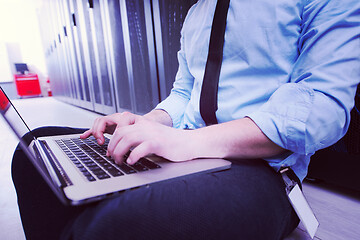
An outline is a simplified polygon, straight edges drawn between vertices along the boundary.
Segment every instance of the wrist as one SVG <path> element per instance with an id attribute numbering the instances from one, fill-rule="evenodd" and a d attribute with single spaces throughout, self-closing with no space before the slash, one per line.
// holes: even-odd
<path id="1" fill-rule="evenodd" d="M 164 125 L 172 127 L 172 120 L 169 114 L 165 111 L 161 109 L 155 109 L 144 115 L 142 116 L 148 120 L 153 121 L 155 121 Z"/>
<path id="2" fill-rule="evenodd" d="M 193 130 L 182 130 L 189 134 L 187 143 L 190 148 L 192 152 L 193 158 L 222 158 L 226 157 L 225 150 L 222 146 L 222 143 L 219 138 L 223 138 L 217 129 L 217 125 L 213 125 L 215 126 L 210 126 Z"/>

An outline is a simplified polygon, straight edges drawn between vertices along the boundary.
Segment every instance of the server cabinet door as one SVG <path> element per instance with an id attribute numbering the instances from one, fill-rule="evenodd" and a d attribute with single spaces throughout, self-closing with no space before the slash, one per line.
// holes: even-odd
<path id="1" fill-rule="evenodd" d="M 129 75 L 130 86 L 132 97 L 133 107 L 133 111 L 140 114 L 145 113 L 153 109 L 159 101 L 159 97 L 155 53 L 154 37 L 152 21 L 152 17 L 150 0 L 120 0 L 120 7 L 122 14 L 122 19 L 124 34 L 125 51 L 127 60 L 127 64 Z"/>
<path id="2" fill-rule="evenodd" d="M 66 78 L 66 71 L 65 67 L 63 60 L 64 57 L 63 52 L 63 47 L 61 43 L 61 39 L 59 33 L 59 22 L 57 10 L 57 2 L 54 1 L 49 4 L 50 20 L 51 24 L 50 40 L 51 42 L 51 66 L 52 70 L 50 76 L 54 85 L 54 95 L 62 99 L 66 98 L 67 89 L 67 85 L 64 81 Z"/>
<path id="3" fill-rule="evenodd" d="M 62 85 L 64 86 L 64 91 L 62 95 L 63 96 L 63 100 L 69 103 L 73 103 L 73 99 L 75 98 L 76 94 L 74 90 L 77 89 L 73 86 L 74 80 L 72 72 L 72 67 L 70 63 L 70 56 L 68 50 L 68 45 L 67 32 L 63 29 L 65 29 L 65 20 L 63 14 L 63 10 L 62 3 L 58 0 L 51 2 L 55 5 L 56 11 L 57 23 L 55 27 L 57 34 L 58 38 L 59 58 L 60 63 L 62 71 L 61 78 Z"/>
<path id="4" fill-rule="evenodd" d="M 132 111 L 133 109 L 131 98 L 131 94 L 130 87 L 128 70 L 126 61 L 124 41 L 123 33 L 122 14 L 120 10 L 120 5 L 119 0 L 100 0 L 101 6 L 105 6 L 103 10 L 105 14 L 105 22 L 106 28 L 104 28 L 107 37 L 106 37 L 109 48 L 109 55 L 111 67 L 111 74 L 113 81 L 117 110 L 118 112 L 127 111 Z"/>
<path id="5" fill-rule="evenodd" d="M 71 32 L 73 39 L 73 45 L 76 64 L 75 67 L 78 73 L 77 86 L 79 87 L 80 103 L 80 107 L 86 108 L 90 110 L 94 110 L 92 99 L 90 93 L 90 86 L 92 86 L 92 82 L 91 75 L 89 72 L 89 67 L 87 67 L 88 56 L 86 50 L 87 42 L 85 30 L 84 21 L 81 21 L 81 10 L 82 10 L 80 1 L 75 1 L 67 0 L 68 6 L 72 24 Z M 78 8 L 80 4 L 80 9 Z"/>
<path id="6" fill-rule="evenodd" d="M 78 29 L 80 30 L 79 41 L 81 44 L 81 49 L 83 52 L 84 59 L 83 60 L 83 65 L 84 65 L 87 78 L 88 88 L 89 93 L 90 101 L 92 105 L 92 110 L 99 111 L 101 106 L 101 98 L 99 88 L 99 79 L 97 74 L 96 61 L 93 47 L 92 30 L 90 24 L 88 8 L 87 6 L 88 2 L 87 0 L 76 0 L 76 4 L 75 11 L 78 15 L 78 24 L 79 22 Z M 96 89 L 96 91 L 93 90 Z"/>
<path id="7" fill-rule="evenodd" d="M 76 82 L 77 83 L 75 71 L 73 63 L 73 56 L 71 48 L 72 39 L 72 35 L 68 33 L 70 33 L 70 29 L 71 27 L 69 19 L 66 1 L 61 0 L 57 0 L 57 5 L 59 24 L 58 29 L 59 27 L 59 39 L 61 39 L 64 59 L 62 59 L 66 68 L 67 73 L 66 74 L 66 79 L 64 79 L 67 85 L 67 92 L 65 101 L 71 104 L 79 105 L 78 95 L 77 88 Z"/>
<path id="8" fill-rule="evenodd" d="M 109 60 L 107 48 L 105 42 L 104 25 L 104 14 L 99 0 L 83 0 L 84 11 L 84 15 L 86 24 L 89 28 L 89 31 L 86 31 L 92 36 L 88 36 L 90 59 L 91 59 L 91 66 L 93 70 L 93 88 L 95 100 L 95 110 L 102 113 L 107 114 L 112 113 L 116 111 L 115 106 L 112 82 L 110 79 L 111 73 L 109 66 Z M 87 3 L 87 7 L 85 7 L 85 3 Z"/>
<path id="9" fill-rule="evenodd" d="M 183 22 L 189 9 L 198 0 L 152 0 L 153 6 L 154 24 L 156 43 L 159 77 L 160 90 L 161 100 L 164 100 L 170 93 L 178 67 L 177 53 L 180 48 L 180 34 Z"/>
<path id="10" fill-rule="evenodd" d="M 83 85 L 82 80 L 80 75 L 80 71 L 77 53 L 76 48 L 74 33 L 75 23 L 75 14 L 73 17 L 73 10 L 71 10 L 68 0 L 61 0 L 62 2 L 63 12 L 65 24 L 64 31 L 67 35 L 65 39 L 67 41 L 68 45 L 69 64 L 71 67 L 73 99 L 73 104 L 78 106 L 82 106 L 85 101 L 83 90 Z"/>
<path id="11" fill-rule="evenodd" d="M 76 17 L 72 5 L 69 0 L 62 0 L 63 6 L 64 15 L 66 26 L 65 30 L 67 35 L 66 39 L 68 42 L 69 59 L 72 71 L 73 83 L 73 90 L 74 94 L 73 96 L 76 100 L 73 101 L 73 104 L 80 106 L 88 105 L 84 97 L 83 80 L 81 75 L 82 71 L 81 64 L 78 60 L 82 58 L 78 55 L 79 51 L 77 51 L 78 44 L 75 40 L 76 28 Z"/>

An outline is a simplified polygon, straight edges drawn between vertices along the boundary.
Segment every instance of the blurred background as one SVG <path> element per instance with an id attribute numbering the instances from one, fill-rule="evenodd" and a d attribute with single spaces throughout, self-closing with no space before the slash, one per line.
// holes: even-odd
<path id="1" fill-rule="evenodd" d="M 1 86 L 7 89 L 8 94 L 13 98 L 17 97 L 14 83 L 14 74 L 16 74 L 14 63 L 27 63 L 29 70 L 38 74 L 40 82 L 46 82 L 47 74 L 46 64 L 39 27 L 38 17 L 35 10 L 40 8 L 42 3 L 38 0 L 0 0 L 0 82 Z"/>

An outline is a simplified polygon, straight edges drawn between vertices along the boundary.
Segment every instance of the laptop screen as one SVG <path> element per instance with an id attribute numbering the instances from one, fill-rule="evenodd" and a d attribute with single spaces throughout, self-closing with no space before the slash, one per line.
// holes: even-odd
<path id="1" fill-rule="evenodd" d="M 0 89 L 1 87 L 0 96 L 0 111 L 2 112 L 6 112 L 6 111 L 9 107 L 10 104 L 8 99 L 2 90 L 1 86 Z"/>
<path id="2" fill-rule="evenodd" d="M 19 143 L 22 149 L 29 158 L 29 159 L 37 169 L 42 177 L 47 182 L 50 187 L 59 198 L 59 199 L 65 203 L 67 202 L 62 191 L 58 187 L 57 182 L 55 182 L 56 174 L 51 167 L 47 167 L 46 163 L 51 164 L 45 159 L 34 154 L 29 150 L 28 146 L 21 137 L 25 135 L 23 134 L 30 133 L 31 135 L 31 131 L 6 94 L 0 86 L 0 112 L 4 119 L 8 124 L 18 138 L 19 139 Z M 33 149 L 37 149 L 38 153 L 42 145 L 37 145 L 36 143 L 40 144 L 40 142 L 35 141 L 35 146 L 34 144 Z M 33 136 L 29 135 L 35 140 L 37 139 Z"/>
<path id="3" fill-rule="evenodd" d="M 6 94 L 0 86 L 0 111 L 3 116 L 5 120 L 10 126 L 18 137 L 21 137 L 30 131 L 29 127 L 26 124 L 18 112 L 9 99 Z"/>

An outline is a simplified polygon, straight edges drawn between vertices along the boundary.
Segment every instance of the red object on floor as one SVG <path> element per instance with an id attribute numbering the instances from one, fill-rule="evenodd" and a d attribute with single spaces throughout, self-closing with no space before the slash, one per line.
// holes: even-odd
<path id="1" fill-rule="evenodd" d="M 41 90 L 39 82 L 38 75 L 36 74 L 15 74 L 14 77 L 18 95 L 21 97 L 32 96 L 40 96 L 41 94 Z"/>
<path id="2" fill-rule="evenodd" d="M 50 84 L 50 81 L 48 77 L 46 82 L 47 84 L 47 88 L 48 96 L 53 96 Z"/>

